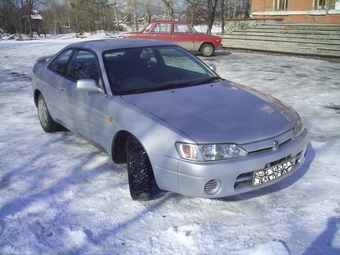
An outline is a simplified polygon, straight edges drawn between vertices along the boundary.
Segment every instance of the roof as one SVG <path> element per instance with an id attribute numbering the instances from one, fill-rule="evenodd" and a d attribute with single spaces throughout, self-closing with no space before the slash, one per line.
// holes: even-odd
<path id="1" fill-rule="evenodd" d="M 187 21 L 179 20 L 153 20 L 149 22 L 152 23 L 169 23 L 184 24 L 188 24 L 188 23 Z"/>
<path id="2" fill-rule="evenodd" d="M 156 40 L 146 39 L 135 39 L 123 38 L 125 39 L 119 38 L 121 39 L 108 39 L 100 40 L 84 41 L 71 44 L 65 47 L 68 48 L 72 47 L 85 48 L 89 48 L 95 51 L 100 52 L 108 50 L 120 49 L 125 48 L 130 48 L 154 46 L 159 46 L 176 45 L 170 42 Z"/>

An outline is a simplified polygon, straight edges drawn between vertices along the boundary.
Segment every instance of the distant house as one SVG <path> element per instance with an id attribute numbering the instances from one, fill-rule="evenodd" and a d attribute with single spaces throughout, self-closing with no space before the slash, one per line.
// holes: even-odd
<path id="1" fill-rule="evenodd" d="M 282 19 L 286 23 L 304 23 L 327 24 L 340 24 L 340 0 L 252 0 L 252 19 L 275 18 Z"/>
<path id="2" fill-rule="evenodd" d="M 24 32 L 31 36 L 33 35 L 33 30 L 34 32 L 35 30 L 40 37 L 40 31 L 42 27 L 43 18 L 42 17 L 38 10 L 33 9 L 31 8 L 27 5 L 26 5 L 22 7 L 22 12 L 26 14 L 21 17 L 23 18 Z"/>
<path id="3" fill-rule="evenodd" d="M 38 10 L 33 9 L 31 14 L 30 17 L 31 15 L 31 20 L 42 20 L 43 19 L 41 15 Z"/>

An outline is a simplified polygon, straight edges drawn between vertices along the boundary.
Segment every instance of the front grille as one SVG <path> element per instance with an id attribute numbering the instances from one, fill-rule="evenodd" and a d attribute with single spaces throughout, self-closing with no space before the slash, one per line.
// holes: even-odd
<path id="1" fill-rule="evenodd" d="M 288 156 L 280 159 L 266 164 L 265 167 L 265 168 L 269 168 L 268 167 L 276 165 L 281 163 L 285 161 L 290 158 L 291 158 L 291 155 Z"/>
<path id="2" fill-rule="evenodd" d="M 251 186 L 252 184 L 253 172 L 247 172 L 249 173 L 244 173 L 238 176 L 235 182 L 234 187 L 235 190 L 239 188 L 241 188 L 247 186 Z"/>

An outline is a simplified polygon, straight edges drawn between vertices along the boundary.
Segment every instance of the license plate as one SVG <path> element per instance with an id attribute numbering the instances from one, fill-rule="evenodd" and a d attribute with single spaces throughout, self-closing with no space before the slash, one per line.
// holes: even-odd
<path id="1" fill-rule="evenodd" d="M 257 186 L 274 180 L 277 179 L 290 172 L 294 169 L 296 160 L 295 158 L 291 158 L 279 164 L 272 166 L 268 167 L 268 168 L 256 171 L 253 174 L 252 184 L 253 186 Z"/>

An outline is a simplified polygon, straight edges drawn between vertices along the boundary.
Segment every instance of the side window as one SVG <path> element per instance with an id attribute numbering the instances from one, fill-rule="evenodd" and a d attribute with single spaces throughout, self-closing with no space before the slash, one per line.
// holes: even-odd
<path id="1" fill-rule="evenodd" d="M 67 50 L 62 53 L 50 64 L 48 68 L 51 70 L 60 74 L 64 74 L 66 70 L 68 61 L 70 57 L 73 50 L 72 49 L 68 49 L 70 50 Z"/>
<path id="2" fill-rule="evenodd" d="M 100 74 L 96 58 L 94 54 L 88 51 L 82 50 L 76 51 L 76 55 L 71 62 L 67 71 L 66 75 L 73 80 L 86 79 L 93 79 L 97 81 L 97 83 L 99 82 Z"/>
<path id="3" fill-rule="evenodd" d="M 174 32 L 177 33 L 189 33 L 191 32 L 189 27 L 185 24 L 174 24 Z"/>
<path id="4" fill-rule="evenodd" d="M 171 24 L 158 23 L 153 27 L 152 32 L 161 33 L 170 33 L 171 28 Z"/>

